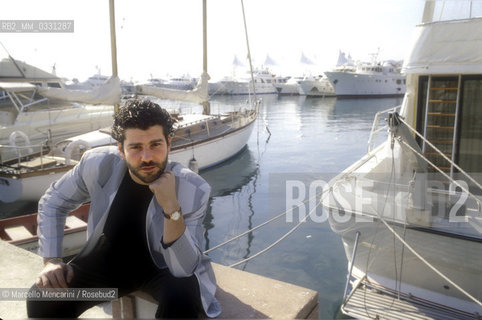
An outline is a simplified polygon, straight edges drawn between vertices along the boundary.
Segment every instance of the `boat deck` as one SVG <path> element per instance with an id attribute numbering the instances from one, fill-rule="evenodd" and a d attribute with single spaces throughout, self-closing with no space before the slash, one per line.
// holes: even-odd
<path id="1" fill-rule="evenodd" d="M 237 129 L 247 123 L 246 121 L 242 122 L 238 122 L 239 118 L 239 115 L 232 114 L 234 115 L 209 116 L 203 115 L 183 115 L 183 120 L 178 128 L 175 132 L 175 134 L 172 140 L 172 149 L 175 150 L 179 148 L 184 148 L 193 144 L 206 141 L 212 138 L 220 137 L 227 133 Z"/>
<path id="2" fill-rule="evenodd" d="M 390 292 L 380 290 L 366 283 L 363 283 L 355 288 L 353 293 L 348 298 L 346 304 L 342 307 L 342 311 L 349 316 L 359 319 L 391 319 L 395 320 L 418 319 L 422 320 L 433 319 L 441 320 L 462 319 L 478 319 L 476 314 L 470 314 L 442 306 L 433 304 L 414 298 L 401 296 L 400 299 L 394 294 Z"/>

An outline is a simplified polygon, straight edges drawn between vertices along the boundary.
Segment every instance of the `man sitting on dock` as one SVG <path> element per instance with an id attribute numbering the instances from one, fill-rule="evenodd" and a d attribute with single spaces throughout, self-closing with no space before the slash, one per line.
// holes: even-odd
<path id="1" fill-rule="evenodd" d="M 50 187 L 39 202 L 38 218 L 39 252 L 44 259 L 45 266 L 31 290 L 46 288 L 118 288 L 118 295 L 122 296 L 138 290 L 149 293 L 159 304 L 155 318 L 197 317 L 204 312 L 207 316 L 214 317 L 220 314 L 220 306 L 215 297 L 216 283 L 209 258 L 202 253 L 203 233 L 203 221 L 210 194 L 210 186 L 198 175 L 178 163 L 168 162 L 174 123 L 167 111 L 151 101 L 133 99 L 127 101 L 114 116 L 112 135 L 118 142 L 117 147 L 100 147 L 87 151 L 78 164 Z M 68 213 L 80 205 L 90 201 L 88 240 L 80 253 L 67 265 L 60 259 L 65 219 Z M 29 299 L 27 303 L 28 317 L 77 317 L 87 309 L 103 301 L 68 301 L 64 300 L 44 301 Z"/>

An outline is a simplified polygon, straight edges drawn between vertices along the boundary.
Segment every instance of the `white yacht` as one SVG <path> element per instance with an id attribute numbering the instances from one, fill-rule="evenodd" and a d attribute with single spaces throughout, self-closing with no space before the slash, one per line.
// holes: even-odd
<path id="1" fill-rule="evenodd" d="M 153 78 L 151 75 L 151 78 L 146 81 L 148 82 L 144 83 L 141 83 L 141 85 L 149 85 L 153 86 L 160 87 L 167 82 L 165 81 L 167 80 L 160 78 Z"/>
<path id="2" fill-rule="evenodd" d="M 26 63 L 11 58 L 0 61 L 0 92 L 4 92 L 0 96 L 0 145 L 3 153 L 9 148 L 7 145 L 15 144 L 18 137 L 29 142 L 37 142 L 49 136 L 54 139 L 58 136 L 65 136 L 77 134 L 107 126 L 111 121 L 114 108 L 112 104 L 103 103 L 97 98 L 102 98 L 99 91 L 96 97 L 96 105 L 71 102 L 62 99 L 46 98 L 46 94 L 55 91 L 69 91 L 64 86 L 60 78 Z M 120 90 L 106 93 L 114 99 L 120 99 Z M 27 138 L 21 136 L 13 133 L 17 131 L 22 131 Z M 119 84 L 113 79 L 113 86 Z"/>
<path id="3" fill-rule="evenodd" d="M 55 75 L 28 64 L 22 61 L 16 60 L 12 57 L 1 59 L 0 62 L 0 82 L 17 83 L 29 83 L 37 86 L 38 87 L 49 88 L 47 87 L 59 88 L 63 87 L 63 83 L 61 79 Z"/>
<path id="4" fill-rule="evenodd" d="M 182 90 L 190 90 L 194 88 L 198 80 L 189 76 L 190 75 L 181 75 L 183 76 L 176 77 L 172 77 L 168 79 L 163 83 L 159 84 L 160 87 L 173 89 Z"/>
<path id="5" fill-rule="evenodd" d="M 480 128 L 482 101 L 482 59 L 481 53 L 482 18 L 465 18 L 442 21 L 432 21 L 435 9 L 440 9 L 441 2 L 426 1 L 422 24 L 417 26 L 411 50 L 404 62 L 403 71 L 407 76 L 407 90 L 400 110 L 377 114 L 370 139 L 368 154 L 330 181 L 324 189 L 322 199 L 323 206 L 328 210 L 331 228 L 341 236 L 349 264 L 346 288 L 341 309 L 346 315 L 363 319 L 480 319 L 482 312 L 482 175 L 482 132 Z M 379 119 L 388 119 L 389 138 L 376 148 L 372 146 L 377 132 Z"/>
<path id="6" fill-rule="evenodd" d="M 300 93 L 299 79 L 297 77 L 287 76 L 277 76 L 273 77 L 273 84 L 277 90 L 279 95 L 299 95 Z"/>
<path id="7" fill-rule="evenodd" d="M 303 79 L 298 81 L 299 86 L 301 95 L 312 96 L 319 96 L 323 97 L 328 96 L 335 96 L 335 92 L 333 86 L 325 75 L 321 75 L 317 76 L 308 76 Z"/>
<path id="8" fill-rule="evenodd" d="M 256 94 L 276 94 L 279 92 L 274 85 L 273 80 L 274 76 L 267 70 L 263 69 L 253 70 L 254 85 Z M 225 78 L 219 82 L 224 86 L 227 94 L 236 95 L 253 94 L 253 88 L 252 81 L 251 77 L 247 76 L 239 79 L 235 78 Z"/>
<path id="9" fill-rule="evenodd" d="M 227 91 L 223 84 L 219 81 L 215 80 L 216 81 L 209 81 L 208 86 L 208 92 L 209 96 L 220 95 L 228 94 L 227 93 Z"/>
<path id="10" fill-rule="evenodd" d="M 184 75 L 176 77 L 168 77 L 167 79 L 159 78 L 155 78 L 151 76 L 151 78 L 147 80 L 147 82 L 140 85 L 156 86 L 155 87 L 172 89 L 179 90 L 189 90 L 193 89 L 196 85 L 198 80 L 187 75 Z"/>
<path id="11" fill-rule="evenodd" d="M 400 65 L 393 61 L 376 62 L 376 55 L 371 63 L 363 62 L 358 62 L 355 66 L 349 65 L 339 65 L 331 71 L 326 71 L 325 74 L 332 85 L 335 92 L 336 96 L 356 97 L 393 96 L 403 96 L 406 89 L 406 79 L 400 72 Z"/>
<path id="12" fill-rule="evenodd" d="M 85 82 L 86 85 L 90 85 L 92 87 L 98 87 L 102 85 L 109 80 L 110 77 L 99 73 L 88 78 Z"/>

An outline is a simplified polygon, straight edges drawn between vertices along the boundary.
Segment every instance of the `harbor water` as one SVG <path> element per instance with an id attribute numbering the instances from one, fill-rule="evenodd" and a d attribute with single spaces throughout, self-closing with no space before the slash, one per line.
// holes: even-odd
<path id="1" fill-rule="evenodd" d="M 317 98 L 294 96 L 263 95 L 256 125 L 246 147 L 232 159 L 218 166 L 199 172 L 213 187 L 205 223 L 205 249 L 209 249 L 246 231 L 288 210 L 286 197 L 291 181 L 304 185 L 307 191 L 311 182 L 337 174 L 367 153 L 367 144 L 374 116 L 378 112 L 401 104 L 402 98 L 351 99 Z M 332 319 L 340 317 L 339 310 L 342 300 L 347 271 L 347 260 L 341 239 L 331 230 L 327 220 L 306 219 L 295 231 L 265 253 L 235 267 L 248 271 L 316 290 L 319 294 L 319 319 Z M 300 215 L 312 208 L 306 203 L 306 210 L 298 209 L 236 240 L 208 253 L 213 261 L 225 265 L 232 265 L 257 253 L 282 237 L 300 221 Z M 246 105 L 247 96 L 218 96 L 211 99 L 211 113 L 236 110 Z M 6 204 L 0 203 L 0 217 L 4 217 L 30 213 L 36 211 L 36 203 L 22 203 Z M 167 105 L 162 102 L 165 107 L 179 108 L 181 112 L 200 111 L 200 107 L 191 105 Z M 298 189 L 297 199 L 304 198 Z M 321 208 L 317 207 L 317 214 L 322 215 Z"/>

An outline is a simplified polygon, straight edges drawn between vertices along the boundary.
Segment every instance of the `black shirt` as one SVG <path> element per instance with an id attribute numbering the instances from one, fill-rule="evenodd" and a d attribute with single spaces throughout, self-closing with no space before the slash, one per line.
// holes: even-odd
<path id="1" fill-rule="evenodd" d="M 146 216 L 149 203 L 153 199 L 153 195 L 148 186 L 139 184 L 133 181 L 127 170 L 112 204 L 104 228 L 104 234 L 106 238 L 106 245 L 104 250 L 105 260 L 108 266 L 107 270 L 111 270 L 121 279 L 129 281 L 135 281 L 143 279 L 147 276 L 158 270 L 151 257 L 148 246 L 146 234 Z"/>

